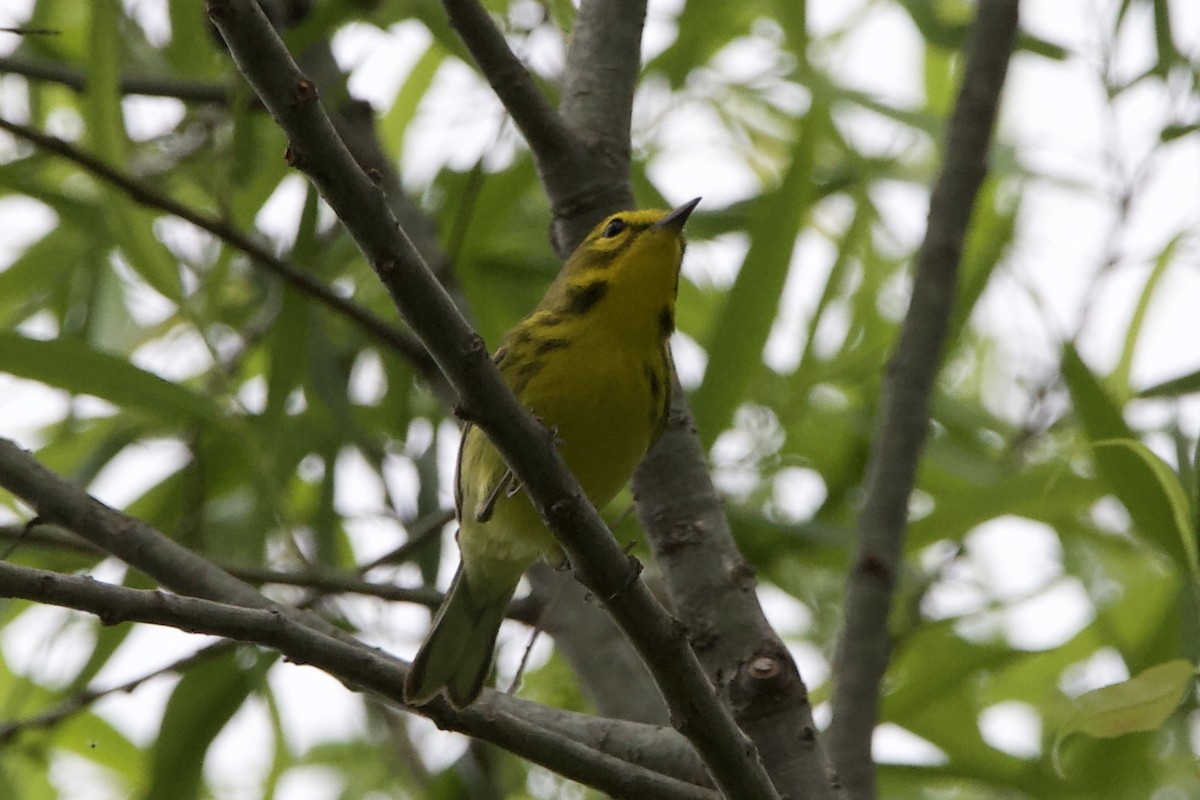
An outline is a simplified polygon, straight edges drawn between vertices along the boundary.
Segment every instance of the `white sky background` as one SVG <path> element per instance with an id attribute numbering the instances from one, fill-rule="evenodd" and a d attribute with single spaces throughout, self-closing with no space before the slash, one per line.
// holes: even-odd
<path id="1" fill-rule="evenodd" d="M 1048 179 L 1028 185 L 1016 245 L 982 300 L 973 321 L 1002 342 L 1003 373 L 1035 384 L 1056 370 L 1060 344 L 1087 317 L 1079 342 L 1085 360 L 1100 372 L 1116 364 L 1123 334 L 1155 254 L 1177 233 L 1194 238 L 1200 214 L 1200 137 L 1192 135 L 1157 152 L 1126 225 L 1114 227 L 1111 156 L 1131 175 L 1155 147 L 1162 119 L 1200 119 L 1195 97 L 1174 97 L 1153 82 L 1127 93 L 1110 110 L 1097 79 L 1111 4 L 1093 0 L 1023 3 L 1023 28 L 1079 54 L 1064 64 L 1022 54 L 1012 63 L 1000 133 L 1033 171 L 1088 187 L 1064 190 Z M 1090 620 L 1081 588 L 1064 578 L 1054 532 L 1024 520 L 1002 518 L 982 526 L 967 537 L 967 560 L 955 579 L 937 590 L 930 612 L 940 617 L 982 607 L 988 595 L 1030 598 L 1005 616 L 980 623 L 1001 627 L 1016 645 L 1037 650 L 1064 642 Z M 406 145 L 402 169 L 410 185 L 423 185 L 444 162 L 466 167 L 495 144 L 502 111 L 465 67 L 447 66 Z M 882 4 L 827 58 L 840 82 L 899 104 L 917 103 L 922 71 L 919 35 L 901 10 Z M 1147 385 L 1200 368 L 1200 325 L 1194 310 L 1200 283 L 1194 242 L 1182 248 L 1154 298 L 1133 370 L 1134 385 Z M 732 158 L 720 135 L 698 115 L 683 112 L 669 129 L 671 150 L 649 166 L 652 177 L 671 202 L 701 195 L 714 210 L 759 190 L 752 173 Z M 291 744 L 296 751 L 363 729 L 361 704 L 338 683 L 311 669 L 280 665 L 271 675 Z M 382 108 L 390 101 L 428 37 L 415 23 L 385 33 L 358 25 L 334 41 L 340 63 L 354 68 L 352 90 Z M 264 709 L 251 703 L 218 738 L 206 767 L 222 798 L 255 798 L 270 763 L 270 725 Z M 8 630 L 0 643 L 9 662 L 51 681 L 71 675 L 84 651 L 79 638 L 46 636 L 70 615 L 53 609 L 34 609 Z M 787 366 L 834 254 L 816 236 L 802 235 L 767 356 L 772 365 Z M 100 677 L 98 685 L 125 680 L 196 649 L 198 638 L 168 630 L 139 628 Z M 0 435 L 21 438 L 62 412 L 62 394 L 0 377 Z M 148 742 L 175 681 L 162 679 L 103 701 L 98 710 L 140 742 Z M 427 614 L 364 601 L 351 606 L 376 643 L 410 656 L 427 623 Z M 153 444 L 120 460 L 90 488 L 108 502 L 121 504 L 146 485 L 131 479 L 130 463 L 144 474 L 179 463 L 178 447 Z M 996 708 L 981 721 L 989 742 L 1013 754 L 1036 755 L 1040 737 L 1038 718 L 1025 707 Z M 32 203 L 0 200 L 0 268 L 53 222 Z M 899 240 L 912 245 L 922 236 L 927 199 L 923 192 L 897 184 L 876 196 Z M 1154 59 L 1150 9 L 1136 4 L 1114 50 L 1117 75 L 1136 75 Z M 733 240 L 693 246 L 686 269 L 696 279 L 721 285 L 731 282 L 746 248 Z M 341 481 L 340 509 L 366 516 L 383 508 L 382 489 L 352 455 L 337 466 L 358 477 Z M 129 129 L 140 139 L 175 124 L 181 109 L 173 102 L 130 99 L 126 107 Z M 863 112 L 838 118 L 855 142 L 884 151 L 899 146 L 898 130 L 881 118 Z M 293 229 L 303 197 L 298 178 L 269 202 L 260 219 L 263 228 L 284 237 Z M 1127 677 L 1119 656 L 1101 652 L 1066 681 L 1072 693 Z M 334 774 L 308 770 L 284 782 L 282 800 L 323 800 L 339 794 Z M 645 50 L 652 54 L 671 44 L 679 0 L 651 0 Z M 1183 53 L 1200 53 L 1200 3 L 1178 0 L 1170 4 L 1178 46 Z M 937 760 L 937 751 L 892 727 L 877 736 L 879 755 L 885 759 Z M 782 632 L 801 634 L 807 623 L 807 610 L 775 589 L 763 587 L 764 605 Z M 818 0 L 809 3 L 810 23 L 816 35 L 861 12 L 863 3 Z M 421 744 L 435 766 L 459 755 L 463 740 L 420 721 Z M 801 475 L 780 503 L 802 518 L 820 502 L 824 488 Z M 96 797 L 78 763 L 60 762 L 54 770 L 65 797 Z M 815 648 L 797 644 L 793 651 L 810 686 L 824 681 L 829 668 Z M 165 36 L 165 3 L 153 0 L 126 0 L 153 34 Z M 528 57 L 537 69 L 551 71 L 563 60 L 559 41 L 531 42 Z M 995 410 L 1017 417 L 1026 410 L 1021 386 L 997 385 Z M 353 529 L 364 557 L 390 547 L 395 538 L 364 525 Z M 725 52 L 716 64 L 731 73 L 757 69 L 753 47 Z M 525 641 L 522 628 L 508 629 L 500 667 L 511 670 Z M 703 353 L 681 341 L 680 372 L 697 379 L 703 368 Z M 0 111 L 20 114 L 12 79 L 0 80 Z M 168 358 L 179 368 L 178 348 L 140 357 L 141 365 L 162 370 Z M 20 23 L 28 3 L 8 2 L 0 13 L 0 26 Z M 1114 243 L 1123 260 L 1097 284 L 1096 273 Z M 1185 406 L 1186 431 L 1194 437 L 1200 424 L 1200 406 Z M 1163 407 L 1147 404 L 1137 410 L 1140 422 L 1163 419 Z M 117 565 L 105 564 L 96 577 L 119 576 Z M 650 90 L 639 98 L 639 115 L 655 97 Z M 397 469 L 396 486 L 412 482 Z M 503 160 L 506 146 L 488 156 Z M 0 38 L 0 51 L 16 44 Z"/>

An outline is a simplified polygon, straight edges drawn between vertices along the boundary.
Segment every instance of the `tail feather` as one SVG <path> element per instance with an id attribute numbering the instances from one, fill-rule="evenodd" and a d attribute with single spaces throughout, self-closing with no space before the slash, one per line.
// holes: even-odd
<path id="1" fill-rule="evenodd" d="M 489 671 L 497 634 L 516 585 L 499 592 L 480 591 L 471 585 L 460 566 L 446 598 L 434 619 L 430 632 L 411 665 L 404 687 L 404 696 L 407 704 L 424 705 L 442 692 L 456 708 L 465 708 L 478 697 Z"/>

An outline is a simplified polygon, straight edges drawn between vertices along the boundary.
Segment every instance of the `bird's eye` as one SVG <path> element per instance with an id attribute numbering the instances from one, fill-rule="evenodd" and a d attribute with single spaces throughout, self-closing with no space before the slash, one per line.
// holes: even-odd
<path id="1" fill-rule="evenodd" d="M 620 218 L 615 218 L 607 224 L 602 234 L 604 238 L 611 238 L 616 236 L 626 228 L 626 224 L 624 220 Z"/>

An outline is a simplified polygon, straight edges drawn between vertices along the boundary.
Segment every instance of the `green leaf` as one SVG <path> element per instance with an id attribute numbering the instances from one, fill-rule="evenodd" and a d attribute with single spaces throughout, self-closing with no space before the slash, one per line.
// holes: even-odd
<path id="1" fill-rule="evenodd" d="M 84 107 L 88 133 L 94 153 L 104 161 L 118 168 L 123 168 L 127 162 L 128 141 L 124 125 L 120 76 L 122 44 L 118 24 L 122 16 L 119 4 L 114 0 L 93 0 L 87 64 L 88 71 Z M 175 259 L 156 238 L 152 230 L 153 214 L 135 205 L 123 191 L 106 186 L 101 190 L 111 211 L 106 220 L 115 241 L 132 266 L 156 291 L 177 302 L 183 296 Z"/>
<path id="2" fill-rule="evenodd" d="M 1087 439 L 1094 447 L 1097 470 L 1106 486 L 1128 510 L 1138 533 L 1147 541 L 1161 549 L 1183 569 L 1195 572 L 1196 564 L 1193 548 L 1186 545 L 1180 536 L 1176 515 L 1167 492 L 1160 481 L 1157 470 L 1131 447 L 1099 447 L 1100 443 L 1137 442 L 1122 416 L 1121 409 L 1083 362 L 1074 347 L 1068 343 L 1064 348 L 1062 368 L 1077 413 Z"/>
<path id="3" fill-rule="evenodd" d="M 221 418 L 220 411 L 208 399 L 140 368 L 123 359 L 88 347 L 80 342 L 68 340 L 38 340 L 7 332 L 0 332 L 0 371 L 39 382 L 77 394 L 88 394 L 108 401 L 120 407 L 134 408 L 180 422 L 211 421 Z"/>
<path id="4" fill-rule="evenodd" d="M 1178 474 L 1164 461 L 1138 440 L 1111 440 L 1094 442 L 1096 448 L 1114 447 L 1125 448 L 1134 454 L 1149 472 L 1160 490 L 1165 497 L 1173 519 L 1175 532 L 1185 551 L 1193 576 L 1200 580 L 1200 565 L 1198 565 L 1196 542 L 1190 534 L 1192 513 L 1187 492 L 1182 483 Z"/>
<path id="5" fill-rule="evenodd" d="M 210 37 L 197 34 L 197 29 L 208 26 L 204 0 L 172 0 L 168 5 L 172 35 L 170 40 L 163 48 L 163 54 L 175 71 L 194 80 L 212 76 L 217 61 L 214 57 L 214 48 Z"/>
<path id="6" fill-rule="evenodd" d="M 1155 260 L 1155 265 L 1147 279 L 1130 321 L 1121 355 L 1112 377 L 1116 385 L 1124 389 L 1128 384 L 1138 340 L 1146 319 L 1146 315 L 1155 291 L 1173 260 L 1181 243 L 1184 239 L 1184 234 L 1177 234 L 1168 241 Z"/>
<path id="7" fill-rule="evenodd" d="M 1073 733 L 1081 733 L 1096 738 L 1112 738 L 1129 733 L 1158 730 L 1179 705 L 1186 693 L 1192 686 L 1196 670 L 1192 663 L 1184 659 L 1177 659 L 1150 667 L 1128 680 L 1088 692 L 1070 701 L 1072 714 L 1058 732 L 1059 739 Z"/>
<path id="8" fill-rule="evenodd" d="M 437 41 L 433 41 L 412 68 L 383 117 L 379 120 L 378 127 L 380 141 L 389 153 L 398 153 L 402 149 L 403 141 L 414 118 L 421 101 L 431 86 L 435 76 L 448 55 L 446 50 L 439 45 Z"/>
<path id="9" fill-rule="evenodd" d="M 90 34 L 87 52 L 87 81 L 84 96 L 84 110 L 91 147 L 97 156 L 113 164 L 121 165 L 125 163 L 127 144 L 121 106 L 120 77 L 120 64 L 121 50 L 118 23 L 123 16 L 117 0 L 92 0 L 89 28 Z"/>
<path id="10" fill-rule="evenodd" d="M 237 665 L 237 653 L 226 657 L 204 662 L 191 668 L 175 688 L 165 710 L 160 729 L 151 754 L 150 783 L 143 800 L 190 800 L 201 796 L 202 770 L 205 756 L 213 740 L 246 701 L 252 691 L 261 685 L 266 670 L 274 658 L 261 657 L 254 667 L 248 670 Z"/>
<path id="11" fill-rule="evenodd" d="M 1148 387 L 1137 392 L 1138 398 L 1153 398 L 1157 397 L 1176 398 L 1200 392 L 1200 370 L 1192 372 Z"/>
<path id="12" fill-rule="evenodd" d="M 711 338 L 705 343 L 709 358 L 703 382 L 690 399 L 701 438 L 707 449 L 728 424 L 753 375 L 762 369 L 762 352 L 776 315 L 779 299 L 787 278 L 797 237 L 807 216 L 814 193 L 813 170 L 815 144 L 826 131 L 825 110 L 814 104 L 807 115 L 793 149 L 791 165 L 780 184 L 749 225 L 751 244 L 741 269 L 712 330 Z"/>

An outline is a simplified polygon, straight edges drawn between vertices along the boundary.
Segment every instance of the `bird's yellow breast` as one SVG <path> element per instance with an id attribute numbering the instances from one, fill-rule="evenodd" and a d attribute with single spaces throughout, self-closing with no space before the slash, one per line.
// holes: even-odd
<path id="1" fill-rule="evenodd" d="M 667 386 L 665 351 L 661 343 L 634 350 L 610 346 L 599 347 L 582 337 L 564 347 L 544 354 L 535 373 L 527 376 L 519 394 L 522 403 L 554 433 L 559 451 L 592 503 L 601 508 L 617 494 L 652 443 L 665 409 L 664 399 Z M 459 545 L 469 572 L 482 568 L 475 564 L 504 562 L 527 562 L 556 551 L 555 541 L 523 491 L 512 496 L 500 491 L 486 521 L 475 520 L 476 510 L 487 504 L 508 470 L 502 458 L 479 428 L 470 428 L 465 435 L 460 464 L 460 522 Z M 570 380 L 570 391 L 564 391 L 565 380 Z"/>

